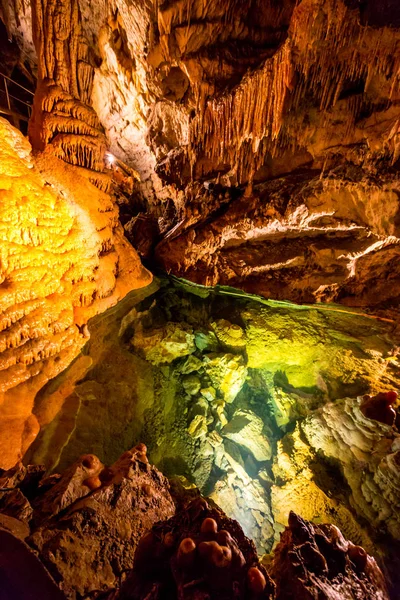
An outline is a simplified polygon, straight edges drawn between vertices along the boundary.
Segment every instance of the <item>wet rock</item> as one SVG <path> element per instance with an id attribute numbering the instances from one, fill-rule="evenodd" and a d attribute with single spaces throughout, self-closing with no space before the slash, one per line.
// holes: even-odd
<path id="1" fill-rule="evenodd" d="M 30 529 L 28 525 L 20 520 L 16 518 L 7 515 L 0 511 L 0 529 L 6 530 L 19 539 L 24 540 L 28 537 L 30 533 Z"/>
<path id="2" fill-rule="evenodd" d="M 190 408 L 189 414 L 189 418 L 190 420 L 196 416 L 196 415 L 200 415 L 207 416 L 207 415 L 209 411 L 209 407 L 208 403 L 204 398 L 200 397 L 200 398 L 196 400 L 192 406 Z"/>
<path id="3" fill-rule="evenodd" d="M 41 511 L 32 522 L 34 531 L 26 540 L 37 553 L 21 541 L 28 529 L 20 521 L 0 513 L 0 600 L 23 600 L 100 598 L 110 600 L 293 600 L 308 600 L 322 597 L 332 600 L 388 600 L 385 580 L 374 559 L 360 546 L 346 539 L 337 527 L 330 525 L 315 525 L 290 512 L 289 521 L 273 556 L 264 562 L 270 565 L 269 571 L 260 563 L 254 543 L 246 537 L 239 523 L 229 518 L 211 500 L 207 501 L 183 477 L 173 485 L 176 510 L 165 478 L 148 463 L 145 444 L 140 444 L 122 455 L 112 467 L 104 467 L 91 478 L 91 489 L 86 496 L 79 497 L 79 482 L 85 473 L 83 467 L 98 470 L 99 463 L 92 454 L 84 456 L 51 485 L 45 484 L 39 489 L 35 504 Z M 210 457 L 215 449 L 218 467 L 227 472 L 226 493 L 220 495 L 232 515 L 238 508 L 241 524 L 257 535 L 257 547 L 267 549 L 270 545 L 272 529 L 262 495 L 256 493 L 257 483 L 246 474 L 237 444 L 227 439 L 223 442 L 217 433 L 209 436 Z M 57 511 L 54 515 L 48 514 L 47 504 Z"/>
<path id="4" fill-rule="evenodd" d="M 247 369 L 243 358 L 239 355 L 210 353 L 204 357 L 203 364 L 205 372 L 209 377 L 214 388 L 219 389 L 225 401 L 229 403 L 233 402 L 237 395 L 244 385 L 247 373 Z"/>
<path id="5" fill-rule="evenodd" d="M 216 398 L 216 392 L 215 388 L 211 387 L 206 387 L 208 388 L 204 388 L 200 389 L 200 392 L 203 397 L 210 402 L 213 402 Z"/>
<path id="6" fill-rule="evenodd" d="M 229 440 L 225 440 L 223 445 L 215 446 L 215 464 L 224 473 L 219 478 L 210 497 L 228 514 L 237 520 L 241 525 L 245 533 L 254 540 L 258 551 L 262 553 L 270 551 L 274 536 L 273 519 L 268 498 L 263 487 L 257 479 L 252 477 L 246 472 L 245 465 L 237 446 Z"/>
<path id="7" fill-rule="evenodd" d="M 199 371 L 202 367 L 202 362 L 200 359 L 193 355 L 189 355 L 185 361 L 180 367 L 180 372 L 185 375 L 186 374 L 191 374 L 191 373 Z"/>
<path id="8" fill-rule="evenodd" d="M 201 385 L 200 379 L 195 375 L 191 374 L 183 378 L 182 383 L 183 387 L 187 393 L 191 395 L 195 395 L 200 391 Z"/>
<path id="9" fill-rule="evenodd" d="M 366 417 L 362 408 L 366 400 L 359 398 L 357 399 L 344 399 L 334 404 L 329 403 L 311 414 L 304 422 L 301 427 L 310 447 L 331 461 L 337 461 L 351 492 L 351 506 L 361 518 L 367 519 L 374 527 L 386 527 L 393 537 L 400 540 L 400 501 L 396 490 L 400 489 L 400 470 L 396 462 L 397 452 L 393 448 L 400 436 L 390 425 Z"/>
<path id="10" fill-rule="evenodd" d="M 95 486 L 100 487 L 100 481 L 99 476 L 104 467 L 100 460 L 94 455 L 90 454 L 81 457 L 64 472 L 62 476 L 48 492 L 38 498 L 34 503 L 36 514 L 42 517 L 57 515 L 61 511 L 72 504 L 80 498 L 87 495 Z"/>
<path id="11" fill-rule="evenodd" d="M 246 347 L 246 340 L 245 333 L 240 326 L 232 323 L 225 319 L 219 319 L 211 323 L 211 324 L 218 340 L 222 347 L 228 351 L 234 351 L 238 352 L 242 350 Z"/>
<path id="12" fill-rule="evenodd" d="M 361 410 L 364 398 L 354 399 L 347 398 L 329 403 L 312 412 L 279 442 L 273 468 L 275 482 L 271 489 L 271 503 L 277 531 L 283 527 L 290 511 L 294 507 L 305 519 L 328 521 L 339 528 L 353 544 L 364 547 L 365 551 L 377 557 L 381 555 L 385 556 L 385 566 L 390 571 L 394 587 L 398 586 L 398 573 L 397 546 L 400 540 L 399 505 L 400 474 L 399 467 L 399 435 L 392 426 L 366 417 Z"/>
<path id="13" fill-rule="evenodd" d="M 195 333 L 195 342 L 197 349 L 201 351 L 216 352 L 219 346 L 218 339 L 213 331 L 203 332 L 199 331 Z"/>
<path id="14" fill-rule="evenodd" d="M 38 488 L 43 478 L 45 471 L 44 467 L 30 465 L 26 467 L 21 463 L 18 462 L 14 467 L 6 471 L 3 471 L 0 477 L 0 513 L 5 516 L 11 517 L 18 520 L 26 526 L 32 518 L 33 512 L 31 503 L 37 493 Z"/>
<path id="15" fill-rule="evenodd" d="M 215 411 L 216 419 L 221 428 L 225 427 L 228 422 L 228 419 L 226 413 L 224 409 L 224 405 L 220 405 L 215 408 Z"/>
<path id="16" fill-rule="evenodd" d="M 197 414 L 190 423 L 188 427 L 188 432 L 190 436 L 196 439 L 197 438 L 207 435 L 208 430 L 207 425 L 207 420 L 206 416 L 201 414 Z"/>
<path id="17" fill-rule="evenodd" d="M 155 365 L 169 364 L 176 359 L 189 355 L 195 351 L 194 336 L 191 328 L 184 323 L 178 323 L 168 322 L 163 328 L 143 329 L 140 325 L 136 329 L 134 335 L 131 341 L 133 348 L 144 358 Z"/>
<path id="18" fill-rule="evenodd" d="M 15 488 L 22 483 L 27 473 L 27 469 L 21 462 L 17 462 L 15 466 L 7 470 L 1 470 L 0 477 L 0 489 L 10 489 Z"/>

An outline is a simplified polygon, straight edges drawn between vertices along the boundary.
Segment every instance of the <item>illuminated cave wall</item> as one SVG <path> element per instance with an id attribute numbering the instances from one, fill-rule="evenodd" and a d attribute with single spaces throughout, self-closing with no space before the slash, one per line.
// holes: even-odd
<path id="1" fill-rule="evenodd" d="M 86 325 L 89 318 L 111 306 L 133 289 L 147 285 L 152 277 L 142 266 L 135 252 L 125 239 L 118 218 L 118 212 L 109 196 L 94 186 L 74 168 L 47 152 L 33 157 L 29 142 L 4 119 L 0 118 L 0 394 L 0 466 L 7 469 L 21 459 L 39 431 L 40 423 L 32 412 L 35 395 L 45 383 L 63 370 L 76 356 L 89 337 Z"/>
<path id="2" fill-rule="evenodd" d="M 170 272 L 199 283 L 231 285 L 269 297 L 302 302 L 328 301 L 387 310 L 399 305 L 400 282 L 396 266 L 400 256 L 399 183 L 400 22 L 399 5 L 392 1 L 312 0 L 251 0 L 178 0 L 156 3 L 148 1 L 34 0 L 32 14 L 28 0 L 23 0 L 6 10 L 10 29 L 30 56 L 33 28 L 39 70 L 39 83 L 30 135 L 37 145 L 50 144 L 59 157 L 90 167 L 92 180 L 107 186 L 101 166 L 106 140 L 113 153 L 141 173 L 132 195 L 124 199 L 126 230 L 134 246 Z M 144 223 L 148 225 L 146 244 L 142 244 Z"/>
<path id="3" fill-rule="evenodd" d="M 117 306 L 89 322 L 91 338 L 80 357 L 37 395 L 34 413 L 43 427 L 26 458 L 56 471 L 68 465 L 80 455 L 92 451 L 108 464 L 139 440 L 147 444 L 150 458 L 167 476 L 179 476 L 211 496 L 229 515 L 237 518 L 248 535 L 255 539 L 261 552 L 268 551 L 287 520 L 291 508 L 311 519 L 335 522 L 350 538 L 376 553 L 380 551 L 372 528 L 386 526 L 393 539 L 399 538 L 399 505 L 391 490 L 398 480 L 397 469 L 384 466 L 396 460 L 395 430 L 364 417 L 359 408 L 361 394 L 399 388 L 400 374 L 396 341 L 396 324 L 345 310 L 338 306 L 303 307 L 242 297 L 235 289 L 229 294 L 162 280 L 146 289 L 133 292 Z M 365 490 L 369 487 L 377 497 L 372 501 Z M 374 525 L 371 529 L 364 524 L 365 517 Z"/>

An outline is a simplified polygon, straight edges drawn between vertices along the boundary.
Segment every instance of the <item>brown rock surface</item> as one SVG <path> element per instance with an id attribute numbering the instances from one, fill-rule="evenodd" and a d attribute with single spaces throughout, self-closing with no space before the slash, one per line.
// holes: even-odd
<path id="1" fill-rule="evenodd" d="M 109 595 L 109 599 L 128 600 L 140 600 L 155 598 L 168 600 L 233 599 L 275 598 L 279 600 L 309 600 L 325 598 L 331 600 L 389 600 L 384 578 L 375 560 L 360 547 L 345 539 L 337 527 L 325 524 L 315 525 L 290 512 L 289 524 L 269 561 L 269 571 L 259 562 L 252 543 L 246 539 L 235 521 L 227 519 L 220 510 L 207 504 L 202 498 L 193 501 L 168 521 L 155 525 L 139 544 L 133 569 L 119 592 Z"/>
<path id="2" fill-rule="evenodd" d="M 279 442 L 273 469 L 275 477 L 271 498 L 275 523 L 284 526 L 293 507 L 305 518 L 313 520 L 329 521 L 339 528 L 354 544 L 362 546 L 377 557 L 383 557 L 394 589 L 398 589 L 398 545 L 400 538 L 400 508 L 399 501 L 400 479 L 399 458 L 400 438 L 396 427 L 366 417 L 362 409 L 365 400 L 345 398 L 325 405 L 313 411 Z"/>
<path id="3" fill-rule="evenodd" d="M 94 590 L 100 591 L 117 585 L 122 574 L 131 568 L 136 547 L 144 532 L 160 519 L 166 519 L 174 514 L 175 508 L 169 492 L 169 484 L 165 477 L 148 463 L 145 446 L 140 444 L 130 451 L 125 452 L 112 467 L 104 467 L 94 455 L 84 455 L 60 476 L 52 476 L 39 481 L 27 491 L 30 501 L 26 500 L 31 509 L 30 532 L 25 533 L 26 542 L 32 547 L 68 598 L 85 598 Z M 10 487 L 14 479 L 15 489 L 1 493 L 12 500 L 16 492 L 22 495 L 21 488 L 27 490 L 28 475 L 20 468 L 4 474 L 1 484 L 7 480 Z M 17 536 L 22 536 L 21 523 L 22 515 L 18 515 L 19 528 L 13 523 L 0 521 L 0 534 L 3 527 Z M 4 502 L 0 502 L 0 514 L 8 514 Z M 19 477 L 12 477 L 14 471 Z"/>
<path id="4" fill-rule="evenodd" d="M 352 306 L 367 306 L 376 310 L 386 302 L 397 306 L 400 287 L 397 265 L 400 255 L 398 218 L 400 185 L 397 175 L 392 174 L 375 178 L 360 167 L 354 167 L 321 177 L 310 174 L 291 175 L 258 185 L 250 196 L 243 196 L 230 201 L 219 215 L 211 216 L 202 207 L 207 191 L 201 192 L 196 200 L 199 217 L 190 217 L 177 233 L 161 242 L 155 251 L 167 271 L 202 284 L 213 285 L 220 284 L 238 287 L 270 298 L 300 302 L 340 302 Z"/>
<path id="5" fill-rule="evenodd" d="M 237 522 L 227 518 L 221 510 L 198 497 L 168 521 L 155 525 L 149 533 L 141 540 L 136 553 L 134 567 L 116 598 L 123 600 L 143 600 L 147 598 L 200 600 L 204 599 L 262 598 L 266 600 L 274 598 L 274 586 L 264 567 L 260 565 L 254 545 L 244 534 Z"/>
<path id="6" fill-rule="evenodd" d="M 289 522 L 273 555 L 260 562 L 254 543 L 244 535 L 239 523 L 229 518 L 210 500 L 203 499 L 196 489 L 184 489 L 177 480 L 172 487 L 173 503 L 166 478 L 148 463 L 145 446 L 140 444 L 124 454 L 112 467 L 104 467 L 94 455 L 84 455 L 61 475 L 43 478 L 43 470 L 19 465 L 2 475 L 1 485 L 15 486 L 8 493 L 24 490 L 33 506 L 33 518 L 30 522 L 31 535 L 23 534 L 21 520 L 5 517 L 0 506 L 0 600 L 25 600 L 29 598 L 101 598 L 111 600 L 246 600 L 288 600 L 294 597 L 298 600 L 326 599 L 339 600 L 388 600 L 385 580 L 374 559 L 361 547 L 345 539 L 338 528 L 332 525 L 313 525 L 291 512 Z"/>
<path id="7" fill-rule="evenodd" d="M 289 516 L 289 525 L 283 533 L 274 553 L 271 574 L 276 584 L 276 600 L 312 600 L 322 598 L 329 600 L 349 600 L 361 598 L 380 600 L 385 600 L 389 598 L 383 576 L 375 560 L 365 552 L 362 547 L 356 546 L 344 538 L 337 527 L 325 524 L 315 525 L 302 519 L 292 511 Z"/>
<path id="8" fill-rule="evenodd" d="M 37 516 L 39 520 L 52 509 L 56 500 L 64 508 L 59 517 L 51 513 L 49 520 L 43 521 L 28 539 L 28 543 L 38 550 L 41 559 L 58 582 L 62 582 L 62 588 L 68 598 L 80 598 L 95 590 L 101 590 L 114 586 L 124 572 L 131 567 L 136 547 L 143 533 L 156 522 L 173 514 L 174 506 L 168 490 L 168 482 L 155 468 L 149 465 L 143 445 L 125 453 L 111 468 L 104 469 L 96 478 L 92 471 L 84 473 L 91 476 L 79 485 L 76 479 L 81 480 L 81 466 L 77 463 L 73 468 L 76 472 L 67 484 L 68 473 L 50 490 L 40 498 Z M 68 497 L 61 492 L 65 484 Z M 82 457 L 82 465 L 88 457 Z"/>

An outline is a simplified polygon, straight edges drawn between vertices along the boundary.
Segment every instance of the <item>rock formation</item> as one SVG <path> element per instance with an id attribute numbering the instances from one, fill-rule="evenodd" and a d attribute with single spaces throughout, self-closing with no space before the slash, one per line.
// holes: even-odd
<path id="1" fill-rule="evenodd" d="M 326 518 L 340 528 L 346 536 L 368 548 L 375 545 L 377 553 L 387 553 L 389 546 L 396 566 L 396 541 L 400 539 L 398 491 L 400 487 L 399 454 L 399 434 L 394 424 L 389 425 L 364 415 L 366 399 L 360 398 L 356 400 L 346 399 L 326 404 L 314 411 L 280 442 L 273 470 L 277 481 L 272 488 L 272 508 L 276 521 L 284 526 L 291 506 L 296 505 L 300 513 L 309 519 Z M 384 394 L 379 394 L 373 398 L 369 397 L 366 401 L 378 403 Z M 392 576 L 398 587 L 397 567 L 392 565 Z M 362 532 L 356 524 L 357 520 L 364 524 Z"/>
<path id="2" fill-rule="evenodd" d="M 4 76 L 28 81 L 35 93 L 32 109 L 25 103 L 29 140 L 0 118 L 0 445 L 0 493 L 0 598 L 16 600 L 13 595 L 78 599 L 271 599 L 388 600 L 386 585 L 373 557 L 382 565 L 391 593 L 398 586 L 400 530 L 399 354 L 400 244 L 400 9 L 393 0 L 156 0 L 22 0 L 0 3 L 0 107 L 18 102 Z M 140 263 L 138 253 L 159 276 L 156 280 Z"/>
<path id="3" fill-rule="evenodd" d="M 399 258 L 399 74 L 400 14 L 394 2 L 338 0 L 286 0 L 278 5 L 271 0 L 176 0 L 172 2 L 98 1 L 95 8 L 88 0 L 34 1 L 32 14 L 24 3 L 7 11 L 8 29 L 31 57 L 31 23 L 37 52 L 38 86 L 30 132 L 36 148 L 49 144 L 61 159 L 90 169 L 89 179 L 105 190 L 110 180 L 102 171 L 107 137 L 113 154 L 138 170 L 141 180 L 124 201 L 126 228 L 134 245 L 149 256 L 155 247 L 155 260 L 166 270 L 203 284 L 230 284 L 269 297 L 305 302 L 333 301 L 387 311 L 398 304 L 400 282 L 395 267 Z M 143 242 L 143 223 L 150 241 Z"/>
<path id="4" fill-rule="evenodd" d="M 260 565 L 254 545 L 244 535 L 238 523 L 227 518 L 222 511 L 209 505 L 204 499 L 198 498 L 166 522 L 156 524 L 152 529 L 141 541 L 138 547 L 132 571 L 116 597 L 127 600 L 141 599 L 146 597 L 194 599 L 201 598 L 251 598 L 256 597 L 268 600 L 274 597 L 274 586 L 265 569 Z"/>
<path id="5" fill-rule="evenodd" d="M 315 525 L 302 519 L 292 511 L 289 516 L 289 526 L 284 531 L 275 551 L 271 574 L 277 585 L 276 596 L 278 600 L 288 600 L 294 597 L 309 600 L 316 598 L 339 599 L 363 597 L 382 599 L 388 598 L 383 577 L 374 559 L 368 555 L 362 547 L 353 544 L 345 539 L 337 527 L 325 524 Z"/>
<path id="6" fill-rule="evenodd" d="M 124 238 L 118 219 L 118 211 L 110 197 L 95 187 L 74 168 L 46 152 L 36 159 L 32 157 L 30 145 L 24 137 L 4 120 L 0 118 L 0 188 L 1 192 L 0 221 L 1 232 L 0 351 L 0 465 L 10 468 L 26 451 L 38 432 L 39 424 L 32 412 L 35 395 L 50 379 L 62 371 L 76 356 L 89 337 L 86 325 L 89 318 L 114 304 L 132 289 L 143 286 L 151 281 L 151 275 L 142 267 L 136 254 Z"/>
<path id="7" fill-rule="evenodd" d="M 43 469 L 19 465 L 1 475 L 0 482 L 0 539 L 7 544 L 0 547 L 1 600 L 24 600 L 28 597 L 68 598 L 72 600 L 90 597 L 125 600 L 165 599 L 290 600 L 295 592 L 297 600 L 325 597 L 340 600 L 388 600 L 385 580 L 374 559 L 362 548 L 345 539 L 339 530 L 331 525 L 313 525 L 291 512 L 288 525 L 267 568 L 260 562 L 254 543 L 245 536 L 239 524 L 225 515 L 212 501 L 207 501 L 194 490 L 185 491 L 182 487 L 173 487 L 174 506 L 166 478 L 148 463 L 145 446 L 140 444 L 125 454 L 110 468 L 105 467 L 95 455 L 84 455 L 62 474 L 45 477 Z M 7 498 L 18 493 L 32 511 L 27 527 L 23 512 L 11 511 Z"/>
<path id="8" fill-rule="evenodd" d="M 294 305 L 269 302 L 229 290 L 212 291 L 178 282 L 161 281 L 159 290 L 142 290 L 120 302 L 114 310 L 93 319 L 89 325 L 91 337 L 81 358 L 50 384 L 37 398 L 34 411 L 43 428 L 29 451 L 29 460 L 59 471 L 88 450 L 109 465 L 134 441 L 145 440 L 151 460 L 168 476 L 179 476 L 186 486 L 195 484 L 204 494 L 212 498 L 230 517 L 237 520 L 262 554 L 270 551 L 286 523 L 291 509 L 308 519 L 335 523 L 351 541 L 377 556 L 383 552 L 382 539 L 398 539 L 394 528 L 379 536 L 386 517 L 391 523 L 399 511 L 395 502 L 372 510 L 374 500 L 367 512 L 355 511 L 340 469 L 351 470 L 358 477 L 355 494 L 376 476 L 374 469 L 366 480 L 359 480 L 366 464 L 375 464 L 368 453 L 356 463 L 353 455 L 360 442 L 359 428 L 377 451 L 376 462 L 390 460 L 390 448 L 397 436 L 396 429 L 365 417 L 359 407 L 367 390 L 371 395 L 399 388 L 398 346 L 393 324 L 333 307 L 300 308 Z M 329 415 L 315 423 L 315 435 L 328 440 L 348 434 L 348 444 L 326 461 L 317 447 L 305 441 L 305 424 L 315 419 L 319 412 Z M 396 489 L 396 468 L 374 492 L 382 497 Z M 43 417 L 56 405 L 60 408 L 55 420 L 46 422 Z M 373 531 L 364 523 L 374 517 Z M 325 433 L 325 419 L 334 430 Z"/>
<path id="9" fill-rule="evenodd" d="M 149 464 L 146 454 L 146 446 L 140 444 L 120 457 L 112 467 L 105 467 L 95 455 L 84 455 L 62 474 L 43 478 L 44 470 L 34 477 L 30 471 L 18 464 L 13 470 L 4 473 L 0 480 L 0 505 L 1 517 L 8 516 L 8 520 L 2 525 L 17 537 L 22 537 L 30 547 L 34 549 L 45 566 L 68 598 L 83 598 L 94 592 L 115 586 L 124 572 L 130 569 L 138 542 L 146 530 L 159 520 L 169 518 L 175 511 L 166 478 Z M 25 518 L 23 513 L 12 509 L 8 498 L 18 493 L 30 508 L 29 520 Z M 16 525 L 21 522 L 30 524 L 31 529 L 21 535 Z"/>
<path id="10" fill-rule="evenodd" d="M 42 150 L 48 146 L 52 154 L 66 162 L 80 167 L 79 172 L 87 175 L 88 180 L 106 193 L 110 186 L 110 176 L 105 173 L 105 153 L 107 146 L 106 137 L 95 112 L 90 105 L 96 57 L 81 30 L 81 23 L 79 3 L 68 0 L 43 2 L 39 0 L 32 3 L 32 21 L 33 33 L 38 59 L 38 80 L 32 117 L 29 127 L 29 134 L 32 145 L 37 150 Z"/>

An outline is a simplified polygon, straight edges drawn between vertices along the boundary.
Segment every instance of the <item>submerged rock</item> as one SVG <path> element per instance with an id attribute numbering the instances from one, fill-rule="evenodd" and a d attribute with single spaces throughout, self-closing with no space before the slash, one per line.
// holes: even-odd
<path id="1" fill-rule="evenodd" d="M 198 438 L 207 435 L 208 430 L 207 427 L 207 420 L 206 416 L 201 414 L 196 414 L 188 426 L 188 432 L 190 436 L 194 438 Z"/>
<path id="2" fill-rule="evenodd" d="M 131 341 L 132 347 L 144 358 L 155 365 L 169 364 L 176 359 L 189 355 L 195 351 L 194 336 L 191 328 L 184 323 L 178 323 L 168 322 L 164 327 L 160 328 L 144 329 L 140 326 L 136 329 L 133 337 Z"/>
<path id="3" fill-rule="evenodd" d="M 228 351 L 234 351 L 238 352 L 246 348 L 246 338 L 244 330 L 239 325 L 232 323 L 225 319 L 219 319 L 211 323 L 215 334 L 220 344 Z"/>
<path id="4" fill-rule="evenodd" d="M 247 368 L 241 355 L 211 353 L 204 357 L 203 363 L 204 369 L 211 381 L 213 387 L 220 390 L 221 394 L 226 402 L 232 403 L 244 385 L 247 373 Z"/>
<path id="5" fill-rule="evenodd" d="M 250 476 L 246 470 L 245 465 L 237 445 L 229 440 L 225 440 L 224 443 L 215 447 L 215 464 L 222 472 L 210 496 L 226 513 L 240 523 L 246 535 L 253 539 L 259 553 L 269 552 L 273 543 L 274 535 L 273 517 L 270 506 L 270 502 L 264 488 L 258 478 Z"/>
<path id="6" fill-rule="evenodd" d="M 194 374 L 190 374 L 185 377 L 182 382 L 183 387 L 188 394 L 191 395 L 196 395 L 200 390 L 201 386 L 201 382 L 199 378 L 195 375 Z"/>
<path id="7" fill-rule="evenodd" d="M 223 436 L 228 438 L 247 449 L 254 457 L 258 461 L 265 461 L 270 459 L 272 454 L 271 446 L 266 436 L 263 434 L 264 424 L 261 418 L 249 410 L 240 409 L 234 412 L 234 416 L 230 422 L 225 426 L 222 432 Z"/>

